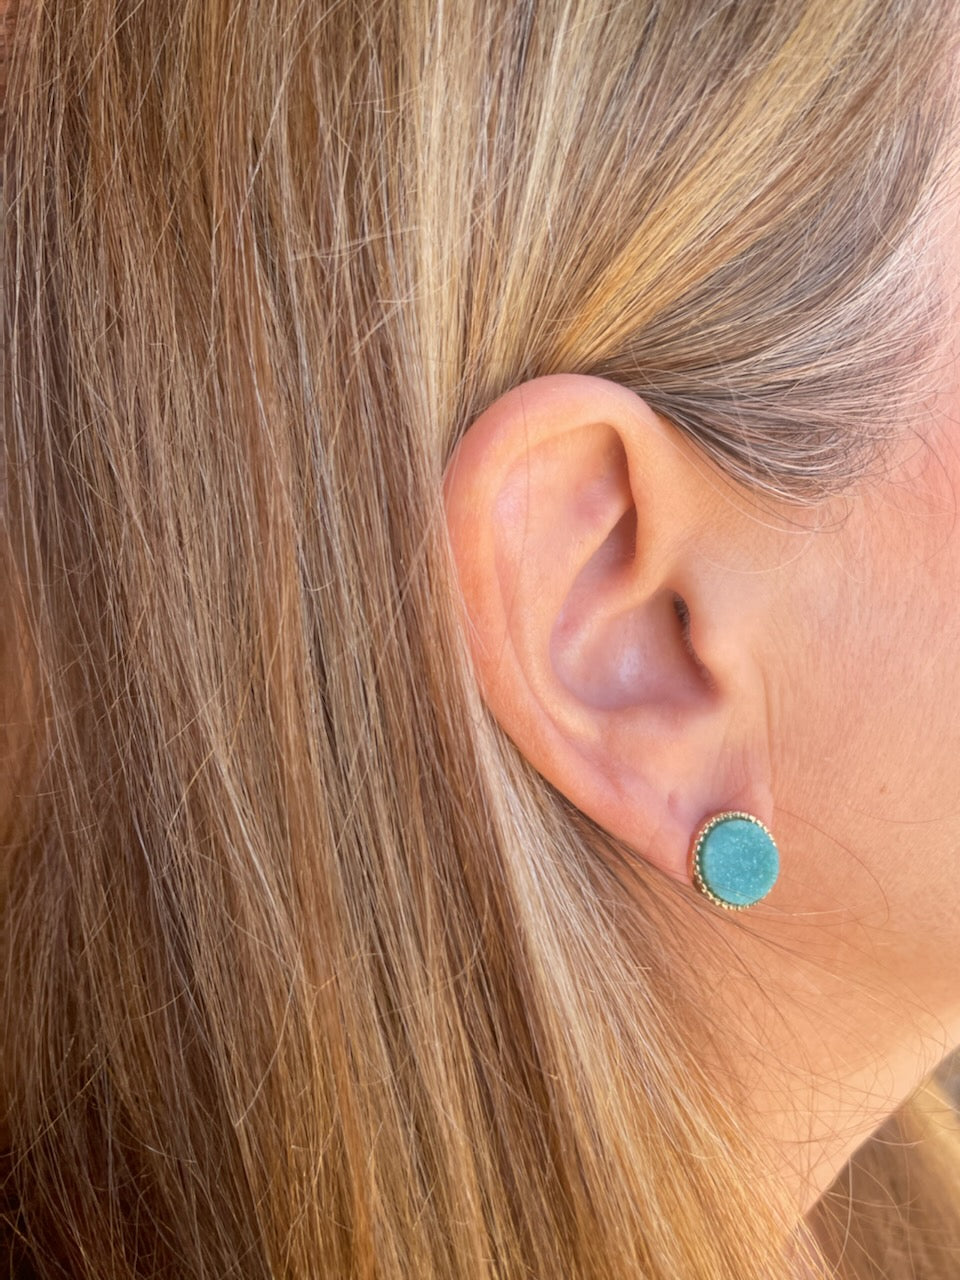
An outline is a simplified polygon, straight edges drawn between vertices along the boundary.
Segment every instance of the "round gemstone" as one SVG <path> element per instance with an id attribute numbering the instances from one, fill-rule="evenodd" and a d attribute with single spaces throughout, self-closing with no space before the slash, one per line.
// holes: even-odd
<path id="1" fill-rule="evenodd" d="M 721 901 L 734 907 L 749 906 L 763 898 L 773 886 L 779 873 L 779 857 L 777 847 L 770 834 L 759 821 L 745 816 L 736 815 L 720 819 L 708 828 L 698 841 L 697 868 L 705 887 Z"/>

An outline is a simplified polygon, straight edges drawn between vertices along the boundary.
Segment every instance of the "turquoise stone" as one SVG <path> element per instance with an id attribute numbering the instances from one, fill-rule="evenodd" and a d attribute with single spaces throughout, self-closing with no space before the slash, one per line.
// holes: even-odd
<path id="1" fill-rule="evenodd" d="M 724 903 L 736 908 L 749 906 L 763 898 L 773 886 L 779 873 L 779 857 L 777 847 L 771 836 L 759 821 L 738 815 L 722 819 L 709 828 L 698 843 L 697 868 L 706 889 Z"/>

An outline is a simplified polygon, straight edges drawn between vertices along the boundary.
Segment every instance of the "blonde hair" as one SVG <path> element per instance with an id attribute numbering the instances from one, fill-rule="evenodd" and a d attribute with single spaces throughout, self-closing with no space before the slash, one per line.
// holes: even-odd
<path id="1" fill-rule="evenodd" d="M 779 1193 L 762 1200 L 734 1072 L 709 1073 L 701 1049 L 718 1038 L 697 966 L 732 964 L 702 911 L 703 952 L 678 953 L 692 903 L 571 806 L 516 751 L 481 704 L 460 627 L 441 500 L 442 471 L 460 432 L 499 392 L 529 376 L 563 370 L 598 373 L 636 388 L 737 482 L 806 502 L 866 477 L 936 359 L 943 304 L 923 267 L 949 127 L 951 0 L 767 0 L 762 3 L 365 3 L 67 0 L 21 8 L 10 67 L 2 228 L 4 671 L 25 673 L 8 697 L 10 797 L 1 816 L 6 1225 L 11 1246 L 43 1276 L 644 1277 L 786 1277 L 790 1211 Z M 829 1255 L 838 1255 L 836 1191 L 814 1226 Z M 880 1243 L 890 1231 L 849 1194 L 845 1209 Z"/>

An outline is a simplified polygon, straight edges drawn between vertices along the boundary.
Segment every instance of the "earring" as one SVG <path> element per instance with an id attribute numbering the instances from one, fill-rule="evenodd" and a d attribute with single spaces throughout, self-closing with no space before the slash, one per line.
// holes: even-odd
<path id="1" fill-rule="evenodd" d="M 699 889 L 717 905 L 728 910 L 741 910 L 753 905 L 769 894 L 779 874 L 779 856 L 777 846 L 770 831 L 760 820 L 748 813 L 740 811 L 723 811 L 703 820 L 695 833 L 692 852 L 694 881 Z"/>

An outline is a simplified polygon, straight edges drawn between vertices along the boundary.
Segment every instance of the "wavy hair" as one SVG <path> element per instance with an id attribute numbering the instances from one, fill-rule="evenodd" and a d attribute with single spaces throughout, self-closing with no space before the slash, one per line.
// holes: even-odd
<path id="1" fill-rule="evenodd" d="M 587 0 L 178 0 L 29 0 L 17 16 L 5 105 L 0 274 L 3 788 L 0 824 L 3 1217 L 12 1266 L 39 1277 L 287 1277 L 655 1280 L 787 1277 L 790 1208 L 762 1175 L 733 1071 L 708 1071 L 702 1049 L 718 1040 L 700 978 L 707 963 L 734 965 L 685 891 L 647 869 L 555 791 L 512 746 L 482 704 L 463 638 L 440 491 L 445 464 L 466 425 L 503 390 L 534 374 L 596 373 L 635 388 L 739 485 L 807 503 L 868 477 L 938 359 L 944 311 L 929 246 L 953 115 L 954 0 L 636 0 L 616 5 Z M 866 1148 L 809 1221 L 815 1273 L 900 1280 L 921 1257 L 927 1280 L 956 1275 L 958 1177 L 949 1124 L 915 1103 L 896 1120 L 903 1142 Z M 926 1222 L 903 1211 L 904 1160 L 914 1187 L 937 1149 Z M 887 1180 L 890 1213 L 864 1203 L 863 1182 Z M 703 948 L 676 945 L 695 910 Z"/>

